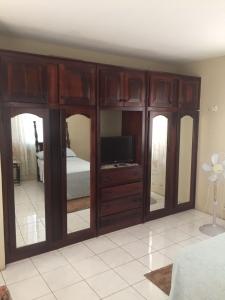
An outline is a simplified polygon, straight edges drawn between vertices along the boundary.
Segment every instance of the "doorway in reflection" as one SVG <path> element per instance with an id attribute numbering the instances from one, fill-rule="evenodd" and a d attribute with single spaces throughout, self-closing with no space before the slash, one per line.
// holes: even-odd
<path id="1" fill-rule="evenodd" d="M 67 232 L 68 234 L 85 229 L 90 228 L 90 199 L 91 195 L 90 184 L 90 170 L 91 166 L 90 164 L 91 150 L 90 146 L 91 136 L 91 122 L 90 118 L 81 114 L 77 114 L 71 116 L 66 119 L 66 143 L 67 147 L 66 154 L 66 171 L 67 201 Z"/>
<path id="2" fill-rule="evenodd" d="M 43 123 L 43 119 L 33 114 L 24 113 L 11 118 L 12 147 L 13 167 L 14 191 L 16 234 L 16 248 L 44 241 L 46 240 L 45 221 L 45 203 L 44 180 L 44 156 Z"/>
<path id="3" fill-rule="evenodd" d="M 167 150 L 167 146 L 168 124 L 168 118 L 162 115 L 157 115 L 152 120 L 152 130 L 151 153 L 151 173 L 150 196 L 150 211 L 153 211 L 165 208 L 166 181 L 166 172 Z"/>

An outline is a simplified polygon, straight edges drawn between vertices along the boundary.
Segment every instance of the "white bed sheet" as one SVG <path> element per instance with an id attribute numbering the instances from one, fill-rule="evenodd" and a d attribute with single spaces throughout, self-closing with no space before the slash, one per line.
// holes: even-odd
<path id="1" fill-rule="evenodd" d="M 67 198 L 68 200 L 82 197 L 86 197 L 90 195 L 90 162 L 87 161 L 77 157 L 67 157 Z M 40 175 L 40 179 L 43 183 L 44 181 L 44 160 L 42 160 L 38 159 L 38 164 Z"/>
<path id="2" fill-rule="evenodd" d="M 173 266 L 172 285 L 169 300 L 225 300 L 225 234 L 221 234 L 216 237 L 201 242 L 185 249 L 178 257 Z"/>

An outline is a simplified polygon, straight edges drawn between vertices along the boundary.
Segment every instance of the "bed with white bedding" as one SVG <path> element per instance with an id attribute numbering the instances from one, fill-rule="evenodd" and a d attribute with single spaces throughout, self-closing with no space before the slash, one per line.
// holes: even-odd
<path id="1" fill-rule="evenodd" d="M 221 234 L 217 236 L 188 247 L 179 255 L 173 266 L 172 285 L 169 300 L 225 300 L 225 234 Z"/>
<path id="2" fill-rule="evenodd" d="M 77 198 L 86 197 L 90 195 L 90 162 L 87 161 L 80 158 L 76 156 L 68 156 L 67 159 L 67 200 L 75 199 Z M 41 181 L 44 182 L 44 160 L 40 158 L 38 158 L 37 163 L 38 161 L 39 172 Z"/>

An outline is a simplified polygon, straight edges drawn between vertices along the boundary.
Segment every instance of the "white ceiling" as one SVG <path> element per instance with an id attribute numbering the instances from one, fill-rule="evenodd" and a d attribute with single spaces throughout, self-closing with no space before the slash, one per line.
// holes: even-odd
<path id="1" fill-rule="evenodd" d="M 5 33 L 62 43 L 71 46 L 85 47 L 89 49 L 101 50 L 113 53 L 118 53 L 147 58 L 170 61 L 188 61 L 225 55 L 225 0 L 98 0 L 0 0 L 0 31 Z"/>

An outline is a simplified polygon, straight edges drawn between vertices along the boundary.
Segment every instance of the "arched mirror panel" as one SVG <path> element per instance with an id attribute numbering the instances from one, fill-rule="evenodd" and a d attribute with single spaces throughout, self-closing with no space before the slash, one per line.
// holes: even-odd
<path id="1" fill-rule="evenodd" d="M 151 139 L 151 172 L 150 195 L 150 211 L 153 211 L 165 208 L 166 196 L 166 175 L 167 153 L 167 148 L 168 126 L 168 118 L 162 115 L 158 115 L 152 118 Z"/>
<path id="2" fill-rule="evenodd" d="M 191 116 L 188 115 L 184 116 L 180 119 L 180 137 L 179 142 L 180 140 L 179 151 L 179 160 L 178 183 L 178 197 L 177 201 L 179 205 L 180 204 L 186 203 L 190 201 L 191 181 L 192 156 L 192 152 L 193 130 L 193 119 Z"/>
<path id="3" fill-rule="evenodd" d="M 14 192 L 15 219 L 16 229 L 16 246 L 17 248 L 45 241 L 46 239 L 45 214 L 45 166 L 44 143 L 43 118 L 33 114 L 27 113 L 22 113 L 11 118 L 12 156 L 12 160 Z"/>
<path id="4" fill-rule="evenodd" d="M 82 114 L 74 114 L 66 118 L 66 122 L 65 126 L 66 130 L 66 194 L 67 226 L 67 234 L 73 233 L 79 231 L 90 228 L 90 219 L 91 215 L 90 211 L 91 201 L 91 183 L 90 185 L 91 177 L 91 121 L 90 117 Z"/>

